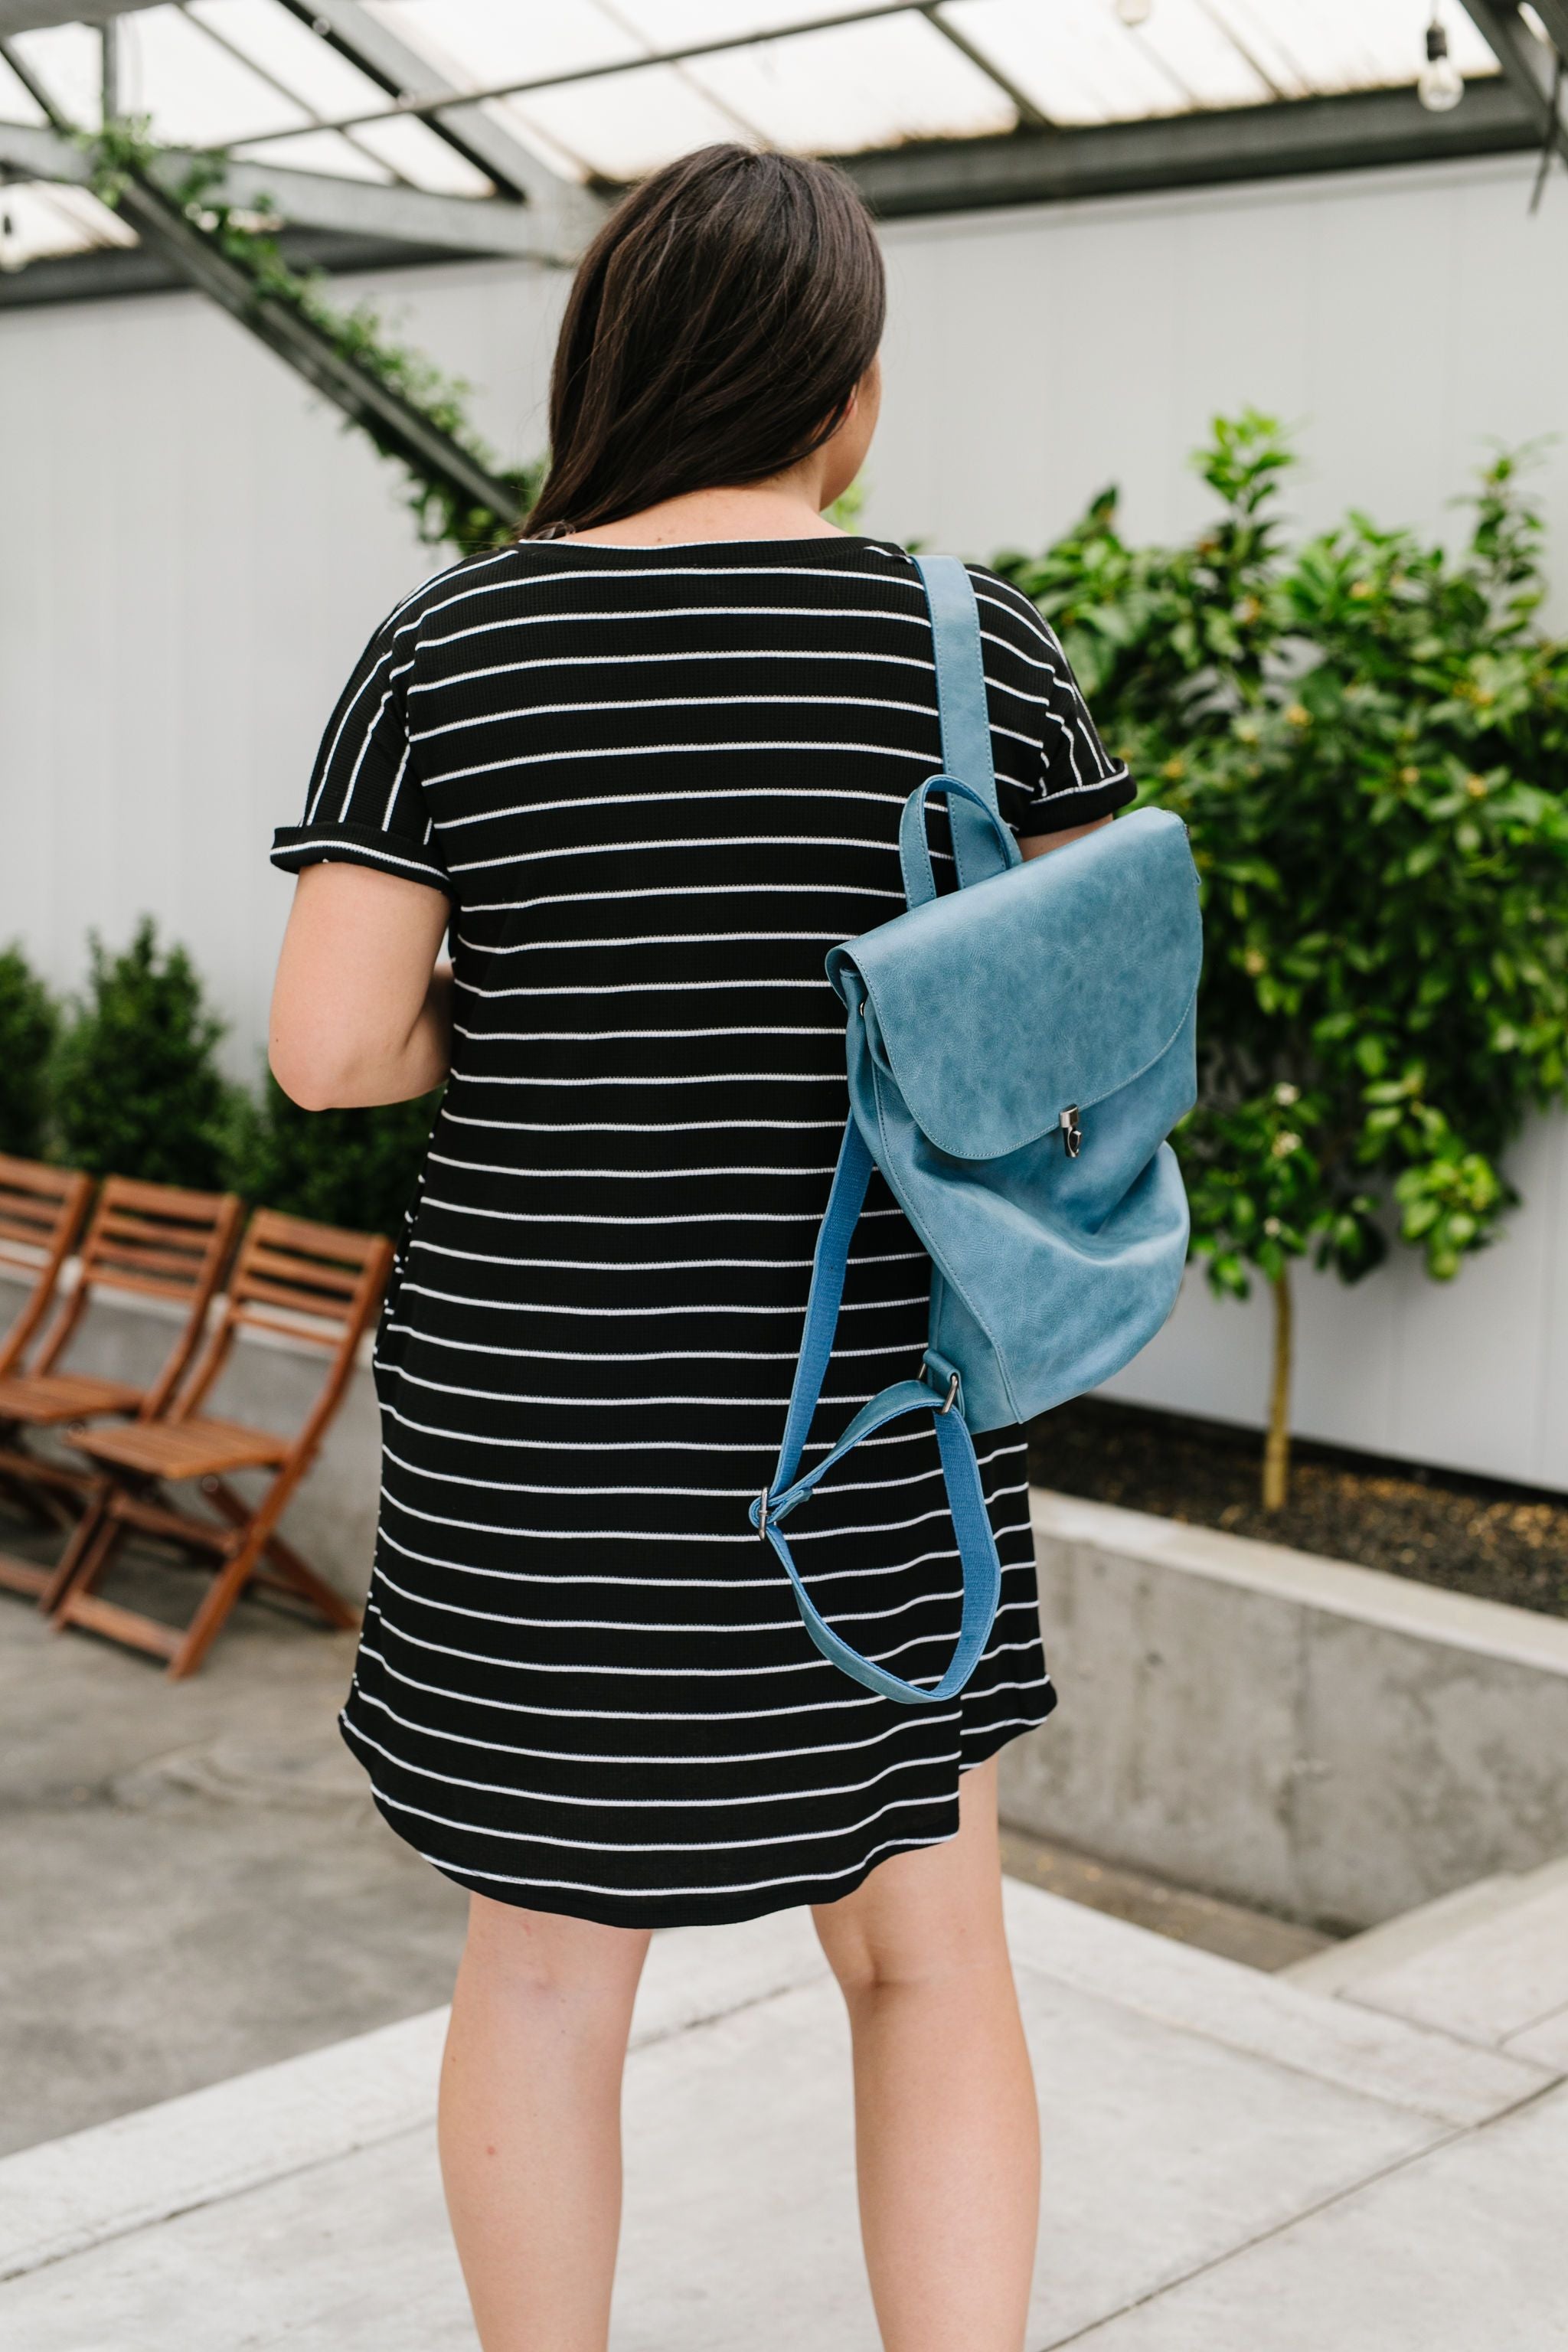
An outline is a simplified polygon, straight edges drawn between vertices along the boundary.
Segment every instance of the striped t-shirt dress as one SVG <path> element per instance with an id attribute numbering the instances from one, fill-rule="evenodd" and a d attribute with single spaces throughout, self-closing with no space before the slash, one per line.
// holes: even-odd
<path id="1" fill-rule="evenodd" d="M 900 1706 L 847 1679 L 813 1647 L 780 1565 L 746 1517 L 775 1457 L 801 1333 L 814 1244 L 847 1108 L 842 1009 L 823 973 L 826 950 L 900 911 L 898 820 L 909 790 L 941 766 L 931 626 L 915 566 L 895 544 L 842 536 L 650 547 L 536 541 L 465 562 L 418 590 L 372 638 L 325 732 L 302 824 L 278 832 L 277 865 L 346 859 L 446 894 L 456 982 L 452 1068 L 399 1244 L 375 1354 L 384 1465 L 374 1579 L 343 1731 L 393 1828 L 457 1884 L 505 1902 L 634 1927 L 730 1921 L 845 1895 L 884 1857 L 954 1833 L 959 1776 L 1049 1713 L 1020 1432 L 982 1434 L 977 1448 L 1005 1577 L 992 1642 L 962 1697 L 940 1707 Z M 858 1647 L 910 1678 L 937 1680 L 957 1633 L 961 1574 L 928 1418 L 863 1444 L 791 1527 L 816 1603 Z M 1025 835 L 1105 816 L 1133 790 L 1102 749 L 1057 640 L 1019 592 L 976 569 L 995 759 L 1005 816 Z M 930 1262 L 878 1176 L 854 1242 L 835 1357 L 807 1460 L 874 1391 L 921 1368 Z"/>

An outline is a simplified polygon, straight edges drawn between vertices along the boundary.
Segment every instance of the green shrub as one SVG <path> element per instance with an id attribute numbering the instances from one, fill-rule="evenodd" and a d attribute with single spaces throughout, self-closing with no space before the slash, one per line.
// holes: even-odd
<path id="1" fill-rule="evenodd" d="M 439 1099 L 438 1092 L 406 1102 L 364 1108 L 307 1111 L 295 1105 L 268 1072 L 260 1098 L 242 1097 L 235 1104 L 229 1136 L 228 1182 L 250 1202 L 345 1228 L 398 1236 Z"/>
<path id="2" fill-rule="evenodd" d="M 225 1025 L 205 1003 L 201 983 L 184 949 L 159 950 L 153 919 L 143 917 L 128 949 L 111 957 L 96 933 L 89 935 L 91 963 L 88 992 L 68 1021 L 53 1058 L 54 1157 L 71 1167 L 209 1191 L 220 1188 L 233 1091 L 220 1074 L 216 1051 Z"/>
<path id="3" fill-rule="evenodd" d="M 1498 1163 L 1528 1112 L 1568 1093 L 1568 646 L 1540 634 L 1542 525 L 1506 456 L 1484 474 L 1468 539 L 1454 554 L 1359 515 L 1291 551 L 1276 507 L 1290 453 L 1274 423 L 1252 413 L 1217 425 L 1196 463 L 1219 503 L 1216 519 L 1190 547 L 1139 550 L 1121 540 L 1112 492 L 1044 557 L 1004 556 L 997 563 L 1054 624 L 1114 747 L 1131 764 L 1143 797 L 1173 808 L 1188 824 L 1205 895 L 1205 955 L 1200 1007 L 1200 1102 L 1176 1136 L 1193 1207 L 1193 1246 L 1220 1294 L 1245 1295 L 1256 1272 L 1275 1294 L 1276 1352 L 1265 1475 L 1266 1507 L 1283 1503 L 1288 1456 L 1291 1261 L 1307 1255 L 1353 1281 L 1380 1263 L 1393 1236 L 1422 1251 L 1429 1274 L 1445 1280 L 1492 1237 L 1516 1196 Z"/>
<path id="4" fill-rule="evenodd" d="M 48 1063 L 58 1032 L 58 1011 L 49 992 L 29 966 L 18 944 L 0 951 L 0 1150 L 20 1158 L 41 1159 L 47 1145 L 49 1098 Z"/>

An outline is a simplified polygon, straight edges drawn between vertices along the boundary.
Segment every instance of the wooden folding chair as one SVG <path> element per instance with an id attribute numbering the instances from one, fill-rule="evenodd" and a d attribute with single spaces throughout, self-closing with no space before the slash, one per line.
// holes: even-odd
<path id="1" fill-rule="evenodd" d="M 381 1237 L 347 1233 L 263 1210 L 253 1214 L 230 1278 L 226 1308 L 202 1356 L 164 1418 L 129 1425 L 72 1430 L 68 1440 L 105 1473 L 105 1483 L 77 1533 L 52 1594 L 57 1623 L 79 1625 L 166 1659 L 174 1679 L 194 1672 L 251 1580 L 304 1600 L 334 1628 L 353 1628 L 358 1614 L 275 1532 L 278 1520 L 317 1452 L 344 1391 L 362 1338 L 378 1311 L 392 1262 L 392 1245 Z M 298 1433 L 285 1436 L 197 1412 L 242 1330 L 261 1329 L 323 1349 L 330 1357 L 323 1384 Z M 211 1561 L 216 1570 L 192 1620 L 181 1630 L 101 1599 L 95 1589 L 132 1530 L 152 1533 Z M 195 1480 L 222 1519 L 195 1517 L 170 1503 L 166 1485 Z M 249 1506 L 226 1481 L 226 1474 L 245 1468 L 274 1473 L 259 1502 Z"/>
<path id="2" fill-rule="evenodd" d="M 41 1502 L 61 1525 L 72 1527 L 95 1483 L 89 1471 L 47 1458 L 24 1444 L 25 1431 L 63 1426 L 99 1414 L 153 1417 L 163 1411 L 191 1360 L 236 1236 L 243 1207 L 237 1196 L 208 1194 L 111 1176 L 103 1184 L 81 1247 L 78 1278 L 26 1366 L 11 1356 L 0 1382 L 0 1475 Z M 174 1341 L 156 1378 L 147 1386 L 64 1370 L 63 1357 L 94 1298 L 105 1293 L 126 1293 L 168 1302 L 181 1310 Z M 58 1571 L 0 1553 L 0 1585 L 44 1600 L 54 1588 Z"/>

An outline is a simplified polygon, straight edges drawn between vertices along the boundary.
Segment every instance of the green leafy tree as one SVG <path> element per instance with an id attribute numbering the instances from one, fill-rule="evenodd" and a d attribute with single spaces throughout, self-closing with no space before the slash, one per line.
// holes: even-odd
<path id="1" fill-rule="evenodd" d="M 160 949 L 153 919 L 143 917 L 128 949 L 111 957 L 96 933 L 89 935 L 90 973 L 88 993 L 63 1031 L 54 1060 L 55 1157 L 95 1174 L 114 1173 L 205 1191 L 221 1185 L 225 1131 L 232 1114 L 233 1091 L 221 1076 L 216 1053 L 225 1024 L 206 1006 L 200 980 L 183 948 Z"/>
<path id="2" fill-rule="evenodd" d="M 1217 519 L 1190 548 L 1139 550 L 1121 541 L 1111 492 L 1046 556 L 997 562 L 1053 623 L 1143 796 L 1173 808 L 1188 823 L 1204 890 L 1206 956 L 1200 1004 L 1200 1102 L 1176 1136 L 1193 1203 L 1194 1249 L 1219 1293 L 1245 1296 L 1256 1273 L 1270 1286 L 1277 1311 L 1263 1501 L 1278 1509 L 1288 1489 L 1292 1265 L 1304 1256 L 1353 1282 L 1375 1267 L 1394 1240 L 1417 1248 L 1438 1280 L 1494 1238 L 1516 1195 L 1500 1165 L 1529 1109 L 1563 1099 L 1568 1079 L 1568 647 L 1539 632 L 1543 531 L 1514 457 L 1500 456 L 1484 473 L 1467 543 L 1454 555 L 1358 514 L 1292 551 L 1284 545 L 1277 499 L 1290 452 L 1273 421 L 1251 412 L 1218 424 L 1196 464 L 1220 504 Z"/>
<path id="3" fill-rule="evenodd" d="M 259 1098 L 246 1097 L 237 1101 L 229 1139 L 229 1182 L 251 1202 L 351 1230 L 378 1232 L 396 1239 L 410 1199 L 439 1098 L 438 1092 L 402 1103 L 364 1108 L 305 1111 L 293 1103 L 268 1072 Z"/>
<path id="4" fill-rule="evenodd" d="M 48 1117 L 48 1063 L 58 1029 L 58 1011 L 46 986 L 32 971 L 18 944 L 0 951 L 0 1150 L 19 1158 L 40 1158 L 46 1149 Z"/>

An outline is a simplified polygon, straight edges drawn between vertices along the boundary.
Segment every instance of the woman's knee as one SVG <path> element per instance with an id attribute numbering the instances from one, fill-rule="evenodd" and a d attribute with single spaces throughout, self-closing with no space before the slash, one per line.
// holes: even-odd
<path id="1" fill-rule="evenodd" d="M 469 1985 L 513 2000 L 542 2000 L 584 2009 L 630 2010 L 650 1938 L 648 1931 L 617 1928 L 595 1922 L 515 1906 L 473 1894 L 461 1973 Z"/>

